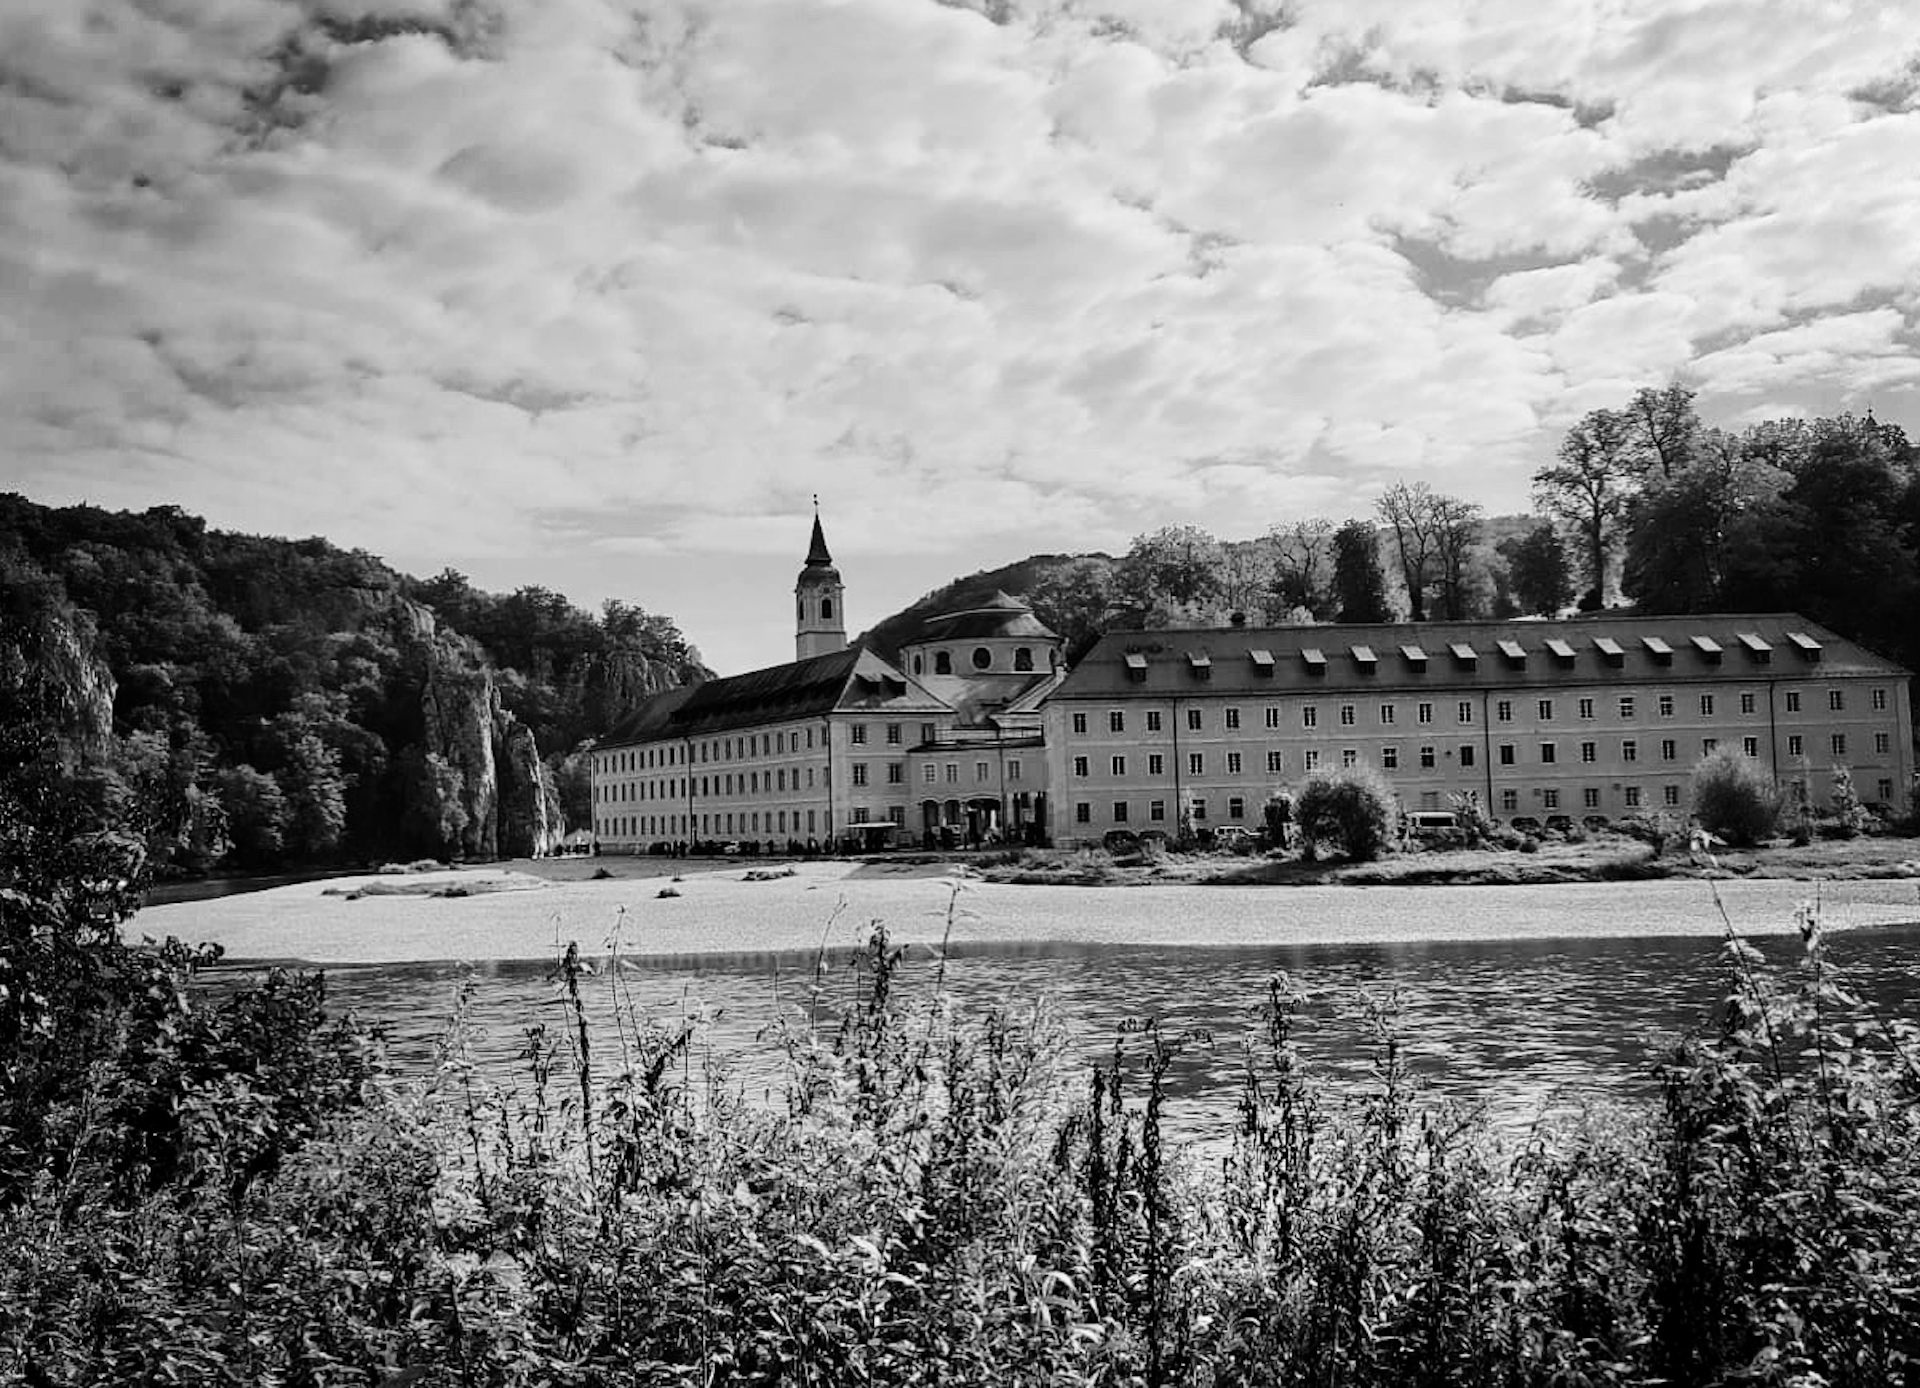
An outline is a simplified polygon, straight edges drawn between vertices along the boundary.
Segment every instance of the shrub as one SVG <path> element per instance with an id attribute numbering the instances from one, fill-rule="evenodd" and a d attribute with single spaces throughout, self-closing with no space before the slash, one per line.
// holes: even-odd
<path id="1" fill-rule="evenodd" d="M 1724 746 L 1704 756 L 1694 767 L 1692 782 L 1693 815 L 1701 825 L 1734 846 L 1751 846 L 1772 832 L 1779 813 L 1779 799 L 1771 781 L 1755 760 L 1730 746 Z"/>
<path id="2" fill-rule="evenodd" d="M 1390 783 L 1371 767 L 1363 766 L 1309 779 L 1298 800 L 1296 814 L 1301 834 L 1314 851 L 1327 846 L 1355 862 L 1375 860 L 1390 841 L 1395 797 Z"/>
<path id="3" fill-rule="evenodd" d="M 1483 807 L 1477 791 L 1467 790 L 1449 795 L 1449 807 L 1470 845 L 1479 845 L 1493 836 L 1495 826 Z"/>
<path id="4" fill-rule="evenodd" d="M 1839 838 L 1852 838 L 1867 828 L 1870 817 L 1856 790 L 1849 767 L 1837 763 L 1832 769 L 1832 790 L 1831 801 Z"/>

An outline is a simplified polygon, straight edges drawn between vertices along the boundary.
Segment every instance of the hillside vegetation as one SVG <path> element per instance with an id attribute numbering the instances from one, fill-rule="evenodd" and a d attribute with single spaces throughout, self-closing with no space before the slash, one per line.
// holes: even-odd
<path id="1" fill-rule="evenodd" d="M 619 602 L 595 616 L 536 586 L 502 596 L 478 591 L 452 570 L 423 581 L 321 539 L 290 540 L 221 532 L 175 507 L 123 514 L 90 507 L 48 508 L 13 495 L 0 497 L 0 697 L 45 710 L 69 731 L 67 749 L 102 808 L 137 807 L 149 857 L 162 874 L 401 856 L 542 852 L 588 816 L 584 771 L 567 754 L 648 694 L 707 674 L 671 620 Z"/>

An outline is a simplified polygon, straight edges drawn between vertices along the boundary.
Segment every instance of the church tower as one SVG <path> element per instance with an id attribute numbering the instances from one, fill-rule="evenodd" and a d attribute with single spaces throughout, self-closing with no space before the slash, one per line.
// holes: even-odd
<path id="1" fill-rule="evenodd" d="M 826 545 L 816 504 L 809 554 L 796 582 L 796 659 L 804 660 L 845 650 L 847 644 L 844 621 L 843 587 Z"/>

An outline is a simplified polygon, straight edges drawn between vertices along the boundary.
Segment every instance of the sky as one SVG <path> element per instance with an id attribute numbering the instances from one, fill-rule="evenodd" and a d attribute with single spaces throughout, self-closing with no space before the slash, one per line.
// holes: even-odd
<path id="1" fill-rule="evenodd" d="M 1123 551 L 1134 534 L 1188 522 L 1235 540 L 1305 516 L 1364 516 L 1393 481 L 1423 482 L 1501 513 L 1527 510 L 1531 477 L 1582 413 L 1678 379 L 1714 425 L 1868 409 L 1920 436 L 1920 36 L 1902 0 L 165 0 L 8 0 L 0 9 L 0 486 L 47 504 L 178 505 L 225 529 L 332 539 L 424 576 L 452 567 L 496 591 L 540 583 L 592 608 L 611 596 L 669 615 L 722 673 L 792 658 L 792 588 L 817 496 L 857 630 L 956 577 L 1039 552 Z"/>

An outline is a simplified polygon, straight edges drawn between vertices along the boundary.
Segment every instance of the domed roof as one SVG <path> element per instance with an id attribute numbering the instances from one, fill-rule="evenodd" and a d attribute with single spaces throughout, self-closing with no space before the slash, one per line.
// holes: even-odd
<path id="1" fill-rule="evenodd" d="M 1000 590 L 983 602 L 931 618 L 921 635 L 911 645 L 921 645 L 938 642 L 989 639 L 1026 639 L 1038 641 L 1059 641 L 1059 636 L 1036 618 L 1027 604 Z"/>

